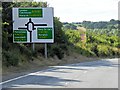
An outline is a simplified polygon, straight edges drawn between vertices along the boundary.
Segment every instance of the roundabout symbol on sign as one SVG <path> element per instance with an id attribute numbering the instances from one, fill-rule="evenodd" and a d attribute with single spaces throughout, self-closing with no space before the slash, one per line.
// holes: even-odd
<path id="1" fill-rule="evenodd" d="M 34 27 L 37 26 L 47 26 L 47 24 L 34 24 L 34 21 L 33 23 L 30 17 L 29 20 L 27 24 L 24 25 L 28 27 L 20 27 L 17 29 L 27 29 L 28 31 L 29 33 L 30 31 L 30 42 L 32 42 L 32 31 L 37 29 Z"/>

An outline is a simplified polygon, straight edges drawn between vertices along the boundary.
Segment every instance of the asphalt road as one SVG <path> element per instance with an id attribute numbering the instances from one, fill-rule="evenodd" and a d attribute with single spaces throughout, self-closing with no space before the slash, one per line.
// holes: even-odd
<path id="1" fill-rule="evenodd" d="M 80 63 L 68 65 L 62 66 L 55 66 L 49 68 L 51 69 L 48 69 L 32 73 L 12 79 L 5 81 L 1 83 L 3 88 L 118 88 L 118 59 L 107 59 L 103 60 L 90 62 Z"/>

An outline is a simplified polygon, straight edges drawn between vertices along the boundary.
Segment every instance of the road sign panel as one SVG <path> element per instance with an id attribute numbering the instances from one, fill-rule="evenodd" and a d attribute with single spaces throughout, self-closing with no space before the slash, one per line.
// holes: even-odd
<path id="1" fill-rule="evenodd" d="M 42 9 L 31 9 L 27 8 L 23 9 L 25 8 L 20 8 L 19 11 L 19 17 L 22 18 L 20 17 L 25 18 L 30 18 L 43 17 Z"/>
<path id="2" fill-rule="evenodd" d="M 17 41 L 22 42 L 22 41 L 25 42 L 27 41 L 27 31 L 25 30 L 14 30 L 14 34 L 13 38 L 14 36 L 14 41 L 17 42 Z"/>
<path id="3" fill-rule="evenodd" d="M 13 42 L 16 43 L 53 43 L 54 41 L 54 34 L 53 17 L 53 8 L 49 7 L 45 8 L 13 8 L 13 22 L 14 20 L 13 27 Z M 25 33 L 24 31 L 25 29 Z"/>
<path id="4" fill-rule="evenodd" d="M 39 28 L 37 29 L 38 31 L 37 30 L 38 39 L 52 39 L 52 28 Z"/>

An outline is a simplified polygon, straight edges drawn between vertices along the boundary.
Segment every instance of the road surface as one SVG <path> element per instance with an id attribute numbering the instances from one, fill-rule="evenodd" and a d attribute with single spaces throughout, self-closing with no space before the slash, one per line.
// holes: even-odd
<path id="1" fill-rule="evenodd" d="M 22 76 L 5 81 L 1 83 L 0 84 L 1 84 L 3 88 L 118 88 L 118 60 L 117 58 L 115 59 L 106 59 L 98 61 L 89 62 L 73 64 L 62 66 L 51 66 L 50 69 L 48 69 L 32 73 Z"/>

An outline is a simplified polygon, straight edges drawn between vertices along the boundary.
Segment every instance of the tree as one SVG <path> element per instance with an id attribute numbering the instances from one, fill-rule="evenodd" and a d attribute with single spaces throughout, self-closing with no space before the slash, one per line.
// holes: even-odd
<path id="1" fill-rule="evenodd" d="M 117 22 L 119 21 L 112 19 L 111 19 L 110 22 L 110 24 L 114 25 L 119 23 Z"/>
<path id="2" fill-rule="evenodd" d="M 71 25 L 70 27 L 70 24 L 67 24 L 63 27 L 66 29 L 70 29 Z"/>
<path id="3" fill-rule="evenodd" d="M 77 29 L 77 26 L 72 23 L 67 23 L 69 24 L 64 25 L 64 29 L 68 29 L 75 30 Z"/>
<path id="4" fill-rule="evenodd" d="M 75 24 L 70 24 L 70 29 L 75 30 L 77 29 L 77 26 L 73 25 Z"/>
<path id="5" fill-rule="evenodd" d="M 54 18 L 54 24 L 55 38 L 55 43 L 65 43 L 66 39 L 65 41 L 65 35 L 63 31 L 62 30 L 62 26 L 63 26 L 62 22 L 60 22 L 59 18 L 55 17 Z"/>

